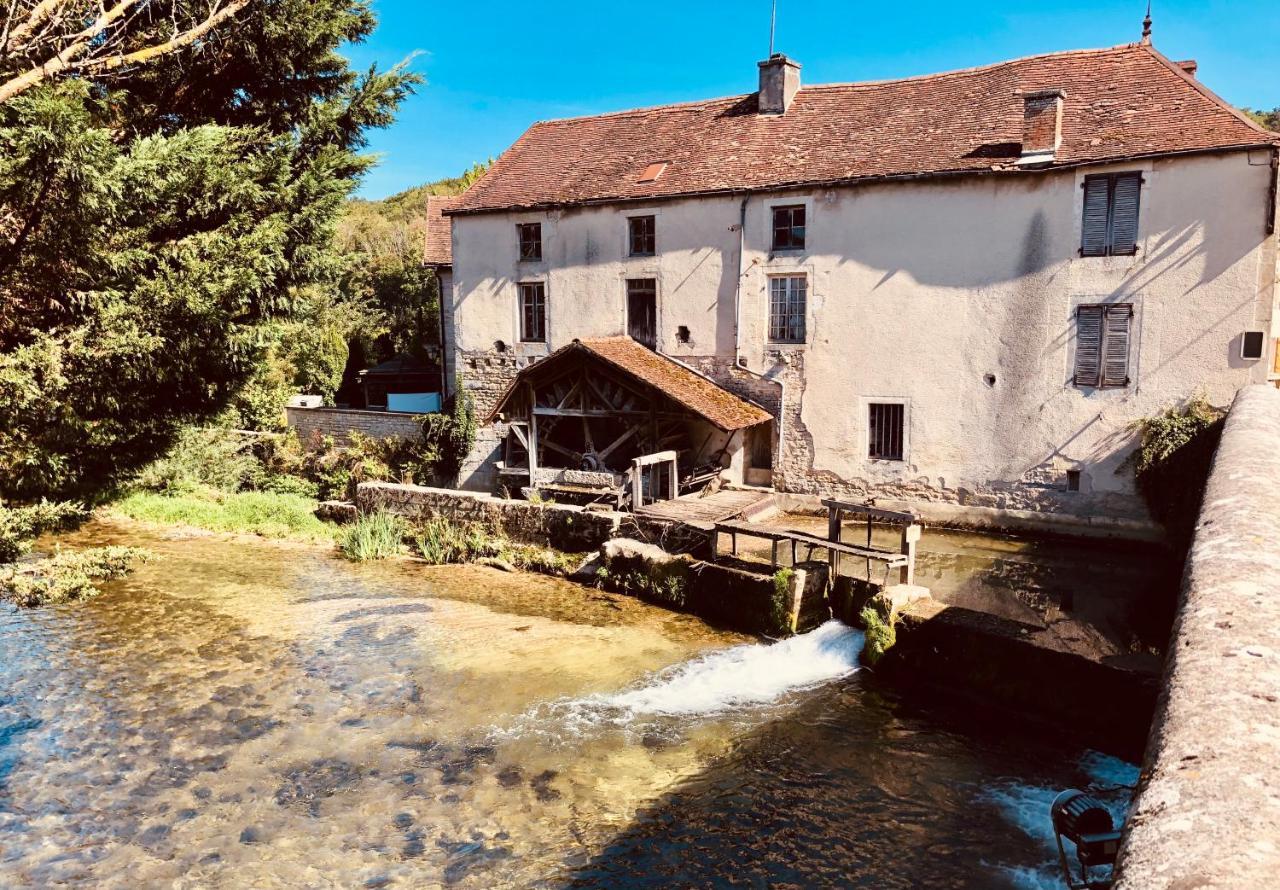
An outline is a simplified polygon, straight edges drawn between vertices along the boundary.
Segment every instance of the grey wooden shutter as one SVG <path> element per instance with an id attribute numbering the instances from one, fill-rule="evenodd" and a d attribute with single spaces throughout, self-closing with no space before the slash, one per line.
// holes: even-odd
<path id="1" fill-rule="evenodd" d="M 1086 256 L 1102 256 L 1107 254 L 1108 214 L 1109 200 L 1109 179 L 1104 176 L 1085 178 L 1084 191 L 1081 255 Z"/>
<path id="2" fill-rule="evenodd" d="M 1102 379 L 1102 386 L 1127 386 L 1129 382 L 1128 372 L 1132 307 L 1127 305 L 1108 306 L 1105 310 Z"/>
<path id="3" fill-rule="evenodd" d="M 1097 305 L 1082 305 L 1077 308 L 1077 337 L 1074 374 L 1074 383 L 1078 386 L 1099 386 L 1101 370 L 1102 334 L 1104 307 Z"/>
<path id="4" fill-rule="evenodd" d="M 1115 255 L 1128 255 L 1136 252 L 1140 196 L 1142 178 L 1140 174 L 1125 174 L 1115 177 L 1111 203 L 1110 252 Z"/>

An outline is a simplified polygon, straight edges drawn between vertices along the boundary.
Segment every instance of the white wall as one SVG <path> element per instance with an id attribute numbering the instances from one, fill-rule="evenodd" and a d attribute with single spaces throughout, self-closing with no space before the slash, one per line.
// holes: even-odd
<path id="1" fill-rule="evenodd" d="M 1239 360 L 1239 336 L 1247 329 L 1271 330 L 1277 253 L 1263 232 L 1270 159 L 1263 152 L 1200 156 L 1052 174 L 936 180 L 749 197 L 741 297 L 741 353 L 752 370 L 788 381 L 796 417 L 782 420 L 787 442 L 780 466 L 787 488 L 820 490 L 847 487 L 1010 507 L 1035 507 L 1045 491 L 1057 498 L 1052 508 L 1081 512 L 1132 508 L 1131 479 L 1119 466 L 1132 447 L 1131 422 L 1198 391 L 1224 406 L 1243 382 L 1266 380 L 1271 355 L 1256 363 Z M 454 217 L 455 343 L 462 352 L 487 352 L 500 339 L 523 360 L 578 338 L 625 332 L 625 277 L 658 279 L 660 349 L 673 356 L 734 358 L 740 198 L 721 197 L 540 213 Z M 1083 176 L 1109 169 L 1143 171 L 1139 251 L 1136 257 L 1082 258 L 1078 255 Z M 1129 389 L 1081 390 L 1071 384 L 1076 304 L 1127 301 L 1135 305 Z M 767 344 L 767 277 L 787 271 L 809 278 L 808 342 L 800 347 Z M 909 452 L 902 463 L 866 459 L 866 400 L 881 397 L 908 402 Z M 516 281 L 544 280 L 548 299 L 548 345 L 518 344 Z M 800 202 L 809 207 L 806 251 L 798 254 L 769 254 L 770 204 Z M 627 215 L 657 215 L 657 257 L 626 258 Z M 542 221 L 544 262 L 518 261 L 515 222 Z M 1058 498 L 1067 467 L 1082 470 L 1082 494 Z M 690 344 L 675 342 L 679 325 L 690 328 Z M 790 352 L 802 374 L 778 362 Z"/>

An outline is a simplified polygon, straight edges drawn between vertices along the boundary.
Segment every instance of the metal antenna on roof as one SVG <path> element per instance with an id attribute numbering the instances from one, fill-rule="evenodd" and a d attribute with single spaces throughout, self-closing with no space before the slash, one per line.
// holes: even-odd
<path id="1" fill-rule="evenodd" d="M 777 0 L 773 0 L 772 7 L 770 32 L 769 47 L 769 52 L 767 58 L 773 58 L 774 50 L 776 23 L 776 18 Z"/>
<path id="2" fill-rule="evenodd" d="M 1152 44 L 1152 28 L 1151 5 L 1151 0 L 1148 0 L 1146 16 L 1143 21 L 1143 27 L 1141 45 L 1148 46 Z"/>

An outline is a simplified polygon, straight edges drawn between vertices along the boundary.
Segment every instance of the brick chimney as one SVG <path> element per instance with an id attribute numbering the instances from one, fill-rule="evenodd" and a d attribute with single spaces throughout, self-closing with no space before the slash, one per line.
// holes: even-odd
<path id="1" fill-rule="evenodd" d="M 1060 89 L 1024 93 L 1024 115 L 1021 155 L 1017 163 L 1021 165 L 1051 164 L 1061 141 L 1061 126 L 1063 102 L 1065 95 Z"/>
<path id="2" fill-rule="evenodd" d="M 779 53 L 775 53 L 766 60 L 758 63 L 759 71 L 759 87 L 758 110 L 759 114 L 782 115 L 789 108 L 800 86 L 800 64 Z"/>

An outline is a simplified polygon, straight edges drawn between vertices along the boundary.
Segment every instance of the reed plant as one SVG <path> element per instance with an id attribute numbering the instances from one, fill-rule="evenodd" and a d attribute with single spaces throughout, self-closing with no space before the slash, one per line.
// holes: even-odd
<path id="1" fill-rule="evenodd" d="M 339 549 L 348 560 L 362 562 L 396 556 L 401 552 L 402 542 L 408 530 L 405 522 L 400 516 L 384 511 L 380 511 L 360 516 L 339 533 L 338 542 Z"/>

